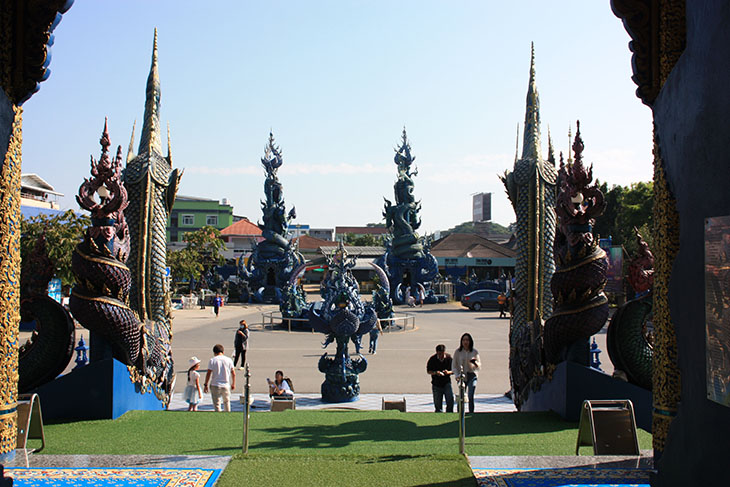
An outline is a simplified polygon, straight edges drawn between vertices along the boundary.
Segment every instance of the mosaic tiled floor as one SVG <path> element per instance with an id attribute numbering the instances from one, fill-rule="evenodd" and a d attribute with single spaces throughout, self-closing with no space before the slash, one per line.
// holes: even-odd
<path id="1" fill-rule="evenodd" d="M 112 487 L 212 487 L 222 470 L 214 469 L 153 469 L 119 468 L 80 469 L 46 468 L 12 468 L 4 470 L 6 474 L 14 479 L 13 487 Z"/>
<path id="2" fill-rule="evenodd" d="M 480 487 L 649 487 L 649 469 L 583 468 L 552 468 L 530 469 L 508 469 L 472 469 Z"/>

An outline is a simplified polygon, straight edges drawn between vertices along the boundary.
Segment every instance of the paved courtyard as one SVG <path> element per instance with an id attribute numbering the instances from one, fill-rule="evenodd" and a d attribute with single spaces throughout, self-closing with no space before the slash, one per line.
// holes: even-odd
<path id="1" fill-rule="evenodd" d="M 360 377 L 362 394 L 430 394 L 430 378 L 425 371 L 426 362 L 437 344 L 444 343 L 450 354 L 456 349 L 460 336 L 466 332 L 471 333 L 483 362 L 476 392 L 483 394 L 502 394 L 509 389 L 509 347 L 508 342 L 509 320 L 498 318 L 499 313 L 490 311 L 473 312 L 454 302 L 445 304 L 427 305 L 421 308 L 396 307 L 396 313 L 412 313 L 415 317 L 416 329 L 381 334 L 376 355 L 365 354 L 369 367 Z M 248 357 L 252 375 L 252 393 L 267 393 L 266 377 L 273 378 L 274 371 L 280 369 L 293 380 L 297 394 L 318 394 L 325 376 L 316 369 L 319 358 L 324 352 L 334 353 L 336 346 L 330 345 L 325 351 L 320 347 L 325 335 L 305 331 L 272 330 L 262 326 L 262 312 L 279 311 L 276 305 L 232 304 L 221 308 L 220 316 L 216 319 L 211 309 L 174 310 L 173 333 L 173 354 L 178 375 L 175 392 L 182 393 L 186 383 L 185 373 L 189 357 L 195 355 L 201 359 L 201 380 L 214 344 L 222 343 L 229 356 L 233 351 L 233 339 L 240 319 L 246 319 L 251 329 Z M 612 373 L 607 354 L 602 353 L 603 369 Z M 243 374 L 238 370 L 236 390 L 239 394 L 243 384 Z M 605 351 L 605 330 L 598 337 L 599 347 Z M 367 334 L 364 338 L 363 351 L 367 353 Z M 316 301 L 318 296 L 310 295 L 310 301 Z M 350 354 L 355 352 L 351 344 Z"/>

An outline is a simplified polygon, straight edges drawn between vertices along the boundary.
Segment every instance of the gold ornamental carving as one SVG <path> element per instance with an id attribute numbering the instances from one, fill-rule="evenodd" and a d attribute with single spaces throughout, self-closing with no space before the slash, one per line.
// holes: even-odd
<path id="1" fill-rule="evenodd" d="M 0 455 L 15 450 L 17 433 L 15 408 L 17 397 L 18 371 L 19 310 L 20 246 L 20 188 L 22 132 L 22 108 L 13 106 L 14 116 L 11 135 L 0 173 L 0 332 L 1 336 L 0 353 L 0 409 L 2 415 L 0 422 Z"/>

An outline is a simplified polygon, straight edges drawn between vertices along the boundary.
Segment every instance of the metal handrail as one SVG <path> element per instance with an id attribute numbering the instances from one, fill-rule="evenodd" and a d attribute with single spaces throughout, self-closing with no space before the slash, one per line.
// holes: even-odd
<path id="1" fill-rule="evenodd" d="M 382 322 L 390 322 L 394 323 L 401 320 L 403 321 L 403 326 L 401 331 L 404 332 L 408 329 L 409 322 L 411 325 L 411 329 L 415 331 L 415 314 L 409 313 L 400 313 L 395 315 L 391 318 L 380 318 L 379 321 Z M 389 324 L 388 326 L 383 326 L 383 332 L 391 332 Z"/>
<path id="2" fill-rule="evenodd" d="M 274 320 L 287 321 L 288 323 L 288 332 L 291 332 L 291 322 L 307 322 L 310 320 L 306 318 L 290 318 L 284 317 L 281 312 L 270 311 L 268 312 L 262 312 L 262 325 L 265 330 L 266 324 L 268 319 L 269 326 L 272 330 L 274 327 Z M 313 329 L 311 333 L 314 333 Z"/>
<path id="3" fill-rule="evenodd" d="M 265 330 L 268 322 L 269 328 L 274 329 L 274 321 L 287 321 L 288 325 L 288 332 L 291 332 L 291 322 L 308 322 L 309 320 L 305 318 L 288 318 L 283 316 L 281 312 L 271 311 L 266 312 L 262 312 L 262 326 Z M 416 317 L 415 314 L 409 313 L 399 313 L 390 318 L 382 318 L 378 320 L 381 322 L 390 322 L 394 324 L 399 321 L 403 321 L 402 332 L 406 332 L 410 323 L 411 330 L 415 330 Z M 391 325 L 383 326 L 383 332 L 392 333 Z M 314 333 L 313 328 L 311 333 Z"/>

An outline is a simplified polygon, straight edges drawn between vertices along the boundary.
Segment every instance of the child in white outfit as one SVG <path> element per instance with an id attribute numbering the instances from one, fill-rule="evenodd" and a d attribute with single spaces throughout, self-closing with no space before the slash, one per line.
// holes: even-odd
<path id="1" fill-rule="evenodd" d="M 200 375 L 197 371 L 200 366 L 200 360 L 194 356 L 189 361 L 190 367 L 187 373 L 187 385 L 184 392 L 183 399 L 189 404 L 188 411 L 197 411 L 197 406 L 202 397 L 202 392 L 200 388 L 199 379 Z"/>

